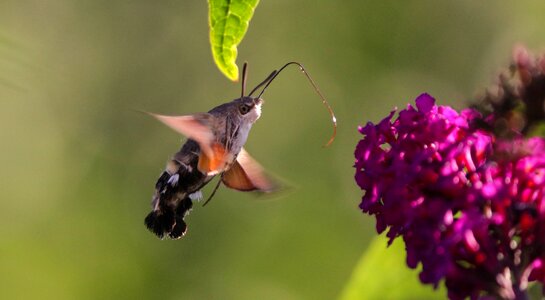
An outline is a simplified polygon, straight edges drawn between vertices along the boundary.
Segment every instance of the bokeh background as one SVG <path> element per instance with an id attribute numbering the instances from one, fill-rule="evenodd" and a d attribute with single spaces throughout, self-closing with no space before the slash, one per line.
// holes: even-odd
<path id="1" fill-rule="evenodd" d="M 431 92 L 440 102 L 460 108 L 491 82 L 498 71 L 508 63 L 513 45 L 520 42 L 537 51 L 545 47 L 545 1 L 370 1 L 262 0 L 239 50 L 239 62 L 249 61 L 249 85 L 256 85 L 274 69 L 293 59 L 304 63 L 335 110 L 340 127 L 336 141 L 329 149 L 321 147 L 332 131 L 329 116 L 305 78 L 295 68 L 285 71 L 267 90 L 263 115 L 251 132 L 246 148 L 271 172 L 284 179 L 292 189 L 285 193 L 264 199 L 222 188 L 207 208 L 197 206 L 188 218 L 189 233 L 182 241 L 158 240 L 143 225 L 155 183 L 167 159 L 181 146 L 180 136 L 134 109 L 170 114 L 185 114 L 204 111 L 239 96 L 240 85 L 229 82 L 215 67 L 208 46 L 207 1 L 35 1 L 1 0 L 0 13 L 0 299 L 331 299 L 338 296 L 374 235 L 374 220 L 357 210 L 361 192 L 353 182 L 353 149 L 359 137 L 357 125 L 383 118 L 394 106 L 403 107 L 421 92 Z"/>

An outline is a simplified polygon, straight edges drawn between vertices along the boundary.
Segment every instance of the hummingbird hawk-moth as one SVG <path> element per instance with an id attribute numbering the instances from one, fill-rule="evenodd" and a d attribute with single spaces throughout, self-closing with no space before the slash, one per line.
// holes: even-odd
<path id="1" fill-rule="evenodd" d="M 278 70 L 273 71 L 264 81 L 259 84 L 245 97 L 245 91 L 247 63 L 244 64 L 242 74 L 242 90 L 241 97 L 220 105 L 205 113 L 180 116 L 151 115 L 172 129 L 187 137 L 187 140 L 168 162 L 166 167 L 155 184 L 155 192 L 152 198 L 152 210 L 145 219 L 146 227 L 160 238 L 168 237 L 174 239 L 183 237 L 188 229 L 184 219 L 193 206 L 193 201 L 202 198 L 201 189 L 216 176 L 221 177 L 205 204 L 212 199 L 218 187 L 223 183 L 226 187 L 241 191 L 271 192 L 277 189 L 277 184 L 265 173 L 263 168 L 253 159 L 243 147 L 246 142 L 251 127 L 261 115 L 261 108 L 264 101 L 260 98 L 268 86 L 281 71 L 289 65 L 294 64 L 299 66 L 322 99 L 332 117 L 334 128 L 334 133 L 326 145 L 332 142 L 336 133 L 336 120 L 331 108 L 302 65 L 291 61 Z M 260 87 L 264 87 L 257 97 L 251 97 Z"/>

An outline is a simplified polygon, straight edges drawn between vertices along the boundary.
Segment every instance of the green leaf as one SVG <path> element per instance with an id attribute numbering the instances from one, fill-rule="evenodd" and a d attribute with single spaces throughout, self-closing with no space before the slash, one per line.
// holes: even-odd
<path id="1" fill-rule="evenodd" d="M 259 0 L 209 0 L 209 15 L 210 39 L 213 57 L 216 64 L 222 73 L 232 80 L 237 82 L 239 74 L 236 63 L 237 51 L 237 47 L 243 38 L 247 30 L 255 8 L 258 4 Z"/>
<path id="2" fill-rule="evenodd" d="M 396 299 L 400 300 L 409 299 L 446 299 L 447 295 L 446 291 L 442 284 L 436 291 L 431 285 L 424 285 L 419 281 L 418 276 L 419 271 L 408 268 L 405 261 L 405 252 L 403 240 L 397 238 L 391 246 L 387 248 L 387 240 L 383 237 L 377 237 L 371 244 L 360 260 L 353 273 L 351 278 L 338 299 L 342 300 L 365 299 Z"/>

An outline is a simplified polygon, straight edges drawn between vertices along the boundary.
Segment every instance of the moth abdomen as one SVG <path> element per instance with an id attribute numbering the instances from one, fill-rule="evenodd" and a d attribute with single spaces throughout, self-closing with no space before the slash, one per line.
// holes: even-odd
<path id="1" fill-rule="evenodd" d="M 187 197 L 181 200 L 175 212 L 175 225 L 169 233 L 169 237 L 173 239 L 177 239 L 183 237 L 187 231 L 187 225 L 184 220 L 184 217 L 188 214 L 191 209 L 193 204 L 191 198 Z"/>
<path id="2" fill-rule="evenodd" d="M 148 229 L 160 238 L 167 236 L 173 239 L 177 239 L 183 236 L 187 230 L 187 225 L 183 218 L 188 214 L 192 207 L 193 203 L 190 195 L 201 189 L 211 178 L 200 172 L 197 168 L 198 156 L 196 153 L 199 149 L 195 142 L 189 141 L 172 159 L 167 162 L 167 166 L 158 179 L 155 186 L 156 190 L 152 202 L 152 212 L 148 214 L 145 219 L 145 223 Z"/>
<path id="3" fill-rule="evenodd" d="M 145 219 L 145 224 L 148 229 L 160 238 L 163 238 L 166 233 L 170 232 L 176 223 L 174 210 L 166 209 L 160 210 L 155 210 L 149 213 Z"/>

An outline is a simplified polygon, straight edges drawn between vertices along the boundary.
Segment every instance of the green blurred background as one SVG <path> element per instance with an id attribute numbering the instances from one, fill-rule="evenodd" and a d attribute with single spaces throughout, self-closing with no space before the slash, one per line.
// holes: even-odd
<path id="1" fill-rule="evenodd" d="M 359 137 L 356 125 L 379 120 L 395 106 L 402 107 L 423 91 L 433 94 L 440 102 L 461 108 L 509 61 L 513 44 L 520 42 L 537 51 L 545 47 L 545 1 L 370 1 L 262 0 L 239 50 L 239 62 L 249 61 L 249 86 L 257 84 L 274 69 L 293 59 L 304 63 L 336 111 L 339 126 L 337 141 L 329 148 L 321 148 L 331 133 L 330 119 L 320 101 L 296 67 L 283 73 L 267 90 L 263 116 L 253 128 L 246 147 L 268 170 L 286 180 L 293 189 L 274 198 L 261 200 L 247 194 L 221 189 L 208 207 L 197 206 L 189 217 L 189 234 L 179 241 L 159 240 L 143 227 L 155 181 L 169 156 L 180 147 L 181 137 L 133 108 L 173 115 L 204 111 L 239 96 L 240 85 L 229 82 L 215 67 L 208 46 L 207 1 L 0 1 L 0 200 L 0 299 L 331 299 L 337 297 L 374 234 L 374 219 L 361 214 L 357 207 L 362 193 L 353 182 L 353 149 Z"/>

